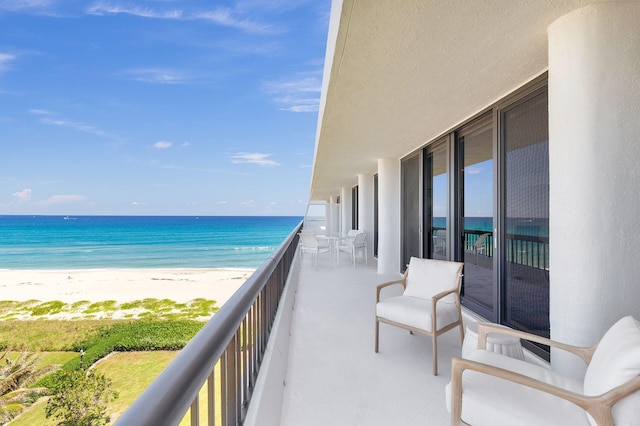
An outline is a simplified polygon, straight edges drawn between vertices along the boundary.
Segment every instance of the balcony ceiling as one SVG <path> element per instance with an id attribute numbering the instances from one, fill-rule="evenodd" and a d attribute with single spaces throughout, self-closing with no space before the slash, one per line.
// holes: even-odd
<path id="1" fill-rule="evenodd" d="M 479 1 L 457 0 L 444 1 L 440 0 L 344 0 L 340 11 L 333 10 L 329 36 L 311 187 L 311 200 L 325 200 L 340 193 L 340 187 L 357 185 L 357 175 L 376 173 L 378 159 L 403 157 L 477 113 L 547 69 L 547 27 L 558 18 L 595 0 L 491 0 Z M 334 0 L 334 8 L 340 9 L 340 0 Z"/>

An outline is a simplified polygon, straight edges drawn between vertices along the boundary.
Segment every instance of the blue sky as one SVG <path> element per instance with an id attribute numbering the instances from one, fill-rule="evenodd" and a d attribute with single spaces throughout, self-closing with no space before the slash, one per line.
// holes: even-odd
<path id="1" fill-rule="evenodd" d="M 103 1 L 79 0 L 0 0 L 0 214 L 128 215 L 303 215 L 307 204 L 330 5 L 330 0 L 257 0 L 214 2 L 169 0 Z"/>

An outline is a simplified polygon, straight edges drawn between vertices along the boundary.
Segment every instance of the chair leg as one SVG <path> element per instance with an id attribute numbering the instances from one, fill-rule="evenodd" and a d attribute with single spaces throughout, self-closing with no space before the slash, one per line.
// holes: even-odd
<path id="1" fill-rule="evenodd" d="M 433 350 L 433 374 L 437 376 L 438 367 L 437 358 L 437 336 L 434 332 L 434 334 L 432 334 Z"/>
<path id="2" fill-rule="evenodd" d="M 375 353 L 378 353 L 379 347 L 379 322 L 377 318 L 376 317 L 375 328 Z"/>
<path id="3" fill-rule="evenodd" d="M 462 322 L 462 320 L 459 325 L 460 329 L 461 341 L 461 343 L 464 343 L 464 326 Z"/>

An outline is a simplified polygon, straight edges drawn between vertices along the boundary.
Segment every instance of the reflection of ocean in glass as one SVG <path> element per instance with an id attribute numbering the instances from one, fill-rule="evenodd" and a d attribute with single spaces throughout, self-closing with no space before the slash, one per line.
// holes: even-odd
<path id="1" fill-rule="evenodd" d="M 256 268 L 276 249 L 302 219 L 301 217 L 204 217 L 84 216 L 72 217 L 50 216 L 0 216 L 0 269 L 136 268 Z"/>
<path id="2" fill-rule="evenodd" d="M 528 236 L 533 237 L 548 238 L 549 234 L 549 220 L 545 218 L 544 219 L 536 218 L 525 218 L 519 219 L 513 218 L 509 218 L 509 225 L 506 234 Z M 485 232 L 493 233 L 493 221 L 491 217 L 465 217 L 465 230 Z M 435 229 L 444 229 L 446 225 L 446 218 L 442 217 L 434 217 L 433 221 Z"/>

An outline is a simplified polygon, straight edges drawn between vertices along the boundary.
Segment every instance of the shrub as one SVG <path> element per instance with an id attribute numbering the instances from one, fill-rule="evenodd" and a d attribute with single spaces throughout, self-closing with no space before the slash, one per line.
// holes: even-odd
<path id="1" fill-rule="evenodd" d="M 60 301 L 52 301 L 48 302 L 44 302 L 30 308 L 31 316 L 38 316 L 54 314 L 61 312 L 67 305 Z"/>
<path id="2" fill-rule="evenodd" d="M 107 404 L 118 397 L 117 392 L 111 390 L 111 381 L 103 375 L 91 370 L 87 372 L 83 370 L 68 371 L 62 370 L 52 375 L 51 386 L 50 390 L 52 395 L 45 408 L 46 418 L 52 417 L 61 420 L 60 425 L 100 425 L 105 424 L 110 420 L 106 413 Z"/>

